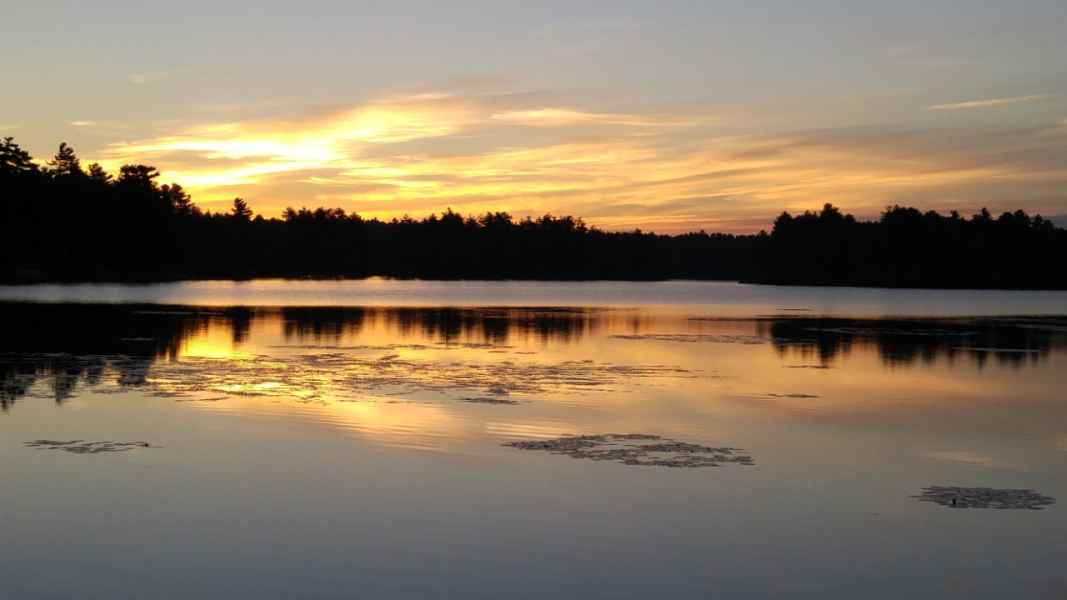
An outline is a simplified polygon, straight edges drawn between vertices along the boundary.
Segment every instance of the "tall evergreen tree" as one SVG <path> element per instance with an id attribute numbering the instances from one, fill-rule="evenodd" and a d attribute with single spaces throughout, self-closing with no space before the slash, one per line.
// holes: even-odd
<path id="1" fill-rule="evenodd" d="M 59 148 L 55 156 L 48 164 L 50 174 L 55 178 L 84 176 L 80 163 L 73 148 L 68 145 L 65 142 L 60 144 Z"/>
<path id="2" fill-rule="evenodd" d="M 233 206 L 231 210 L 231 216 L 236 220 L 242 222 L 247 222 L 251 220 L 253 213 L 246 201 L 241 198 L 235 198 L 233 202 Z"/>
<path id="3" fill-rule="evenodd" d="M 0 138 L 0 174 L 20 174 L 38 171 L 38 166 L 33 161 L 32 156 L 15 142 L 13 137 Z"/>

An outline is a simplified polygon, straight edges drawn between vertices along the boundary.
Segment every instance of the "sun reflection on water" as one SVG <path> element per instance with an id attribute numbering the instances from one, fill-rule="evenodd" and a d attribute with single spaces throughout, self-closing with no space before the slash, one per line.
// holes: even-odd
<path id="1" fill-rule="evenodd" d="M 724 319 L 673 312 L 585 309 L 287 309 L 119 310 L 94 320 L 106 328 L 95 339 L 119 338 L 112 344 L 58 354 L 46 331 L 28 331 L 23 344 L 36 343 L 41 352 L 12 354 L 3 381 L 5 411 L 20 397 L 49 397 L 61 402 L 78 395 L 128 393 L 169 398 L 198 409 L 242 415 L 267 415 L 344 430 L 376 443 L 424 448 L 451 448 L 509 438 L 551 438 L 567 434 L 643 432 L 654 426 L 659 434 L 699 436 L 721 431 L 718 421 L 752 422 L 772 418 L 877 426 L 922 417 L 936 424 L 962 407 L 999 409 L 1001 398 L 1020 395 L 1033 404 L 1051 401 L 1045 367 L 1033 370 L 1034 377 L 1020 379 L 1015 371 L 1063 359 L 1064 335 L 1040 333 L 1032 322 L 1014 332 L 1009 324 L 848 322 L 781 316 Z M 985 358 L 944 341 L 943 328 L 956 328 Z M 68 340 L 70 331 L 57 316 L 54 340 Z M 1016 416 L 1006 409 L 1002 426 L 1009 427 Z M 71 322 L 94 322 L 79 312 Z"/>

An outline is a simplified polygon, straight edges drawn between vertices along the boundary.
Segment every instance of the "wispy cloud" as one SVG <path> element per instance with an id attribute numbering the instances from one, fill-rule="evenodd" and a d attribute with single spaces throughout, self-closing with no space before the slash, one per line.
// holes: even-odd
<path id="1" fill-rule="evenodd" d="M 766 226 L 782 210 L 801 211 L 829 201 L 865 216 L 875 216 L 886 204 L 927 202 L 930 208 L 975 210 L 988 203 L 991 209 L 1008 208 L 1020 198 L 1060 199 L 1067 180 L 1067 150 L 1057 137 L 1032 131 L 957 131 L 952 137 L 935 130 L 842 129 L 775 135 L 715 135 L 710 119 L 680 111 L 655 113 L 597 112 L 560 103 L 545 104 L 539 95 L 469 95 L 421 90 L 325 113 L 275 120 L 238 120 L 179 128 L 162 136 L 113 144 L 97 159 L 111 171 L 126 162 L 155 164 L 167 180 L 181 182 L 206 207 L 241 194 L 262 214 L 278 214 L 287 205 L 331 205 L 378 217 L 427 214 L 449 206 L 461 211 L 506 210 L 521 216 L 548 212 L 586 215 L 601 227 L 619 229 L 752 231 Z M 1051 212 L 1045 205 L 1025 204 L 1025 208 Z"/>
<path id="2" fill-rule="evenodd" d="M 986 99 L 934 105 L 927 107 L 928 110 L 939 111 L 972 110 L 977 109 L 994 108 L 999 107 L 1045 100 L 1052 97 L 1049 95 L 1030 95 L 1028 96 L 1008 97 L 1004 98 Z"/>
<path id="3" fill-rule="evenodd" d="M 71 127 L 82 129 L 92 130 L 98 133 L 116 133 L 120 131 L 131 130 L 131 124 L 118 121 L 81 119 L 68 122 Z"/>
<path id="4" fill-rule="evenodd" d="M 113 144 L 107 152 L 114 160 L 144 156 L 165 156 L 170 159 L 194 157 L 212 173 L 176 171 L 175 176 L 184 175 L 191 184 L 256 183 L 257 176 L 292 171 L 335 170 L 342 174 L 363 177 L 402 172 L 400 167 L 387 167 L 380 164 L 384 159 L 359 158 L 372 153 L 370 147 L 454 136 L 463 132 L 502 123 L 531 127 L 562 125 L 602 125 L 647 127 L 677 123 L 677 119 L 659 119 L 620 114 L 598 114 L 569 109 L 542 109 L 493 112 L 476 102 L 444 93 L 420 93 L 388 98 L 321 117 L 296 121 L 270 121 L 217 123 L 190 128 L 174 135 L 134 142 Z M 232 161 L 258 162 L 262 164 L 233 166 Z M 333 181 L 319 176 L 308 181 Z M 409 172 L 413 169 L 408 164 L 402 171 Z M 222 168 L 210 168 L 212 161 Z M 602 154 L 597 161 L 611 156 Z"/>
<path id="5" fill-rule="evenodd" d="M 593 113 L 564 108 L 538 108 L 540 109 L 506 111 L 490 115 L 492 120 L 528 126 L 541 127 L 555 127 L 588 124 L 617 125 L 635 127 L 651 127 L 675 125 L 693 124 L 692 120 L 680 119 L 676 117 L 650 117 L 635 115 L 608 113 Z"/>

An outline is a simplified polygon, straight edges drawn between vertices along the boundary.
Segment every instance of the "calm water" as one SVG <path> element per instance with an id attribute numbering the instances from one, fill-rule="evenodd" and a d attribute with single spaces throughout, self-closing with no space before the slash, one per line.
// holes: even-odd
<path id="1" fill-rule="evenodd" d="M 757 287 L 718 283 L 444 283 L 372 282 L 219 282 L 140 286 L 0 286 L 0 444 L 4 457 L 0 517 L 0 598 L 570 598 L 828 598 L 1062 598 L 1067 596 L 1067 396 L 1067 293 L 907 291 Z M 609 433 L 649 434 L 699 445 L 742 449 L 755 463 L 702 468 L 629 465 L 504 446 L 509 442 Z M 1059 501 L 1043 510 L 954 509 L 912 498 L 931 485 L 1031 489 Z M 151 448 L 84 454 L 25 445 L 39 440 L 147 442 Z"/>

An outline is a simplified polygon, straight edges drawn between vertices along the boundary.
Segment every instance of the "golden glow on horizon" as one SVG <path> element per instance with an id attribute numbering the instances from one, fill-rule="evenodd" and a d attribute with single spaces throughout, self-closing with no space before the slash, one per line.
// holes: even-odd
<path id="1" fill-rule="evenodd" d="M 978 156 L 962 156 L 922 149 L 938 140 L 867 134 L 770 136 L 726 134 L 731 121 L 702 115 L 638 115 L 590 112 L 566 107 L 502 107 L 499 100 L 443 94 L 420 94 L 386 99 L 346 110 L 302 120 L 240 121 L 202 125 L 157 138 L 111 144 L 98 160 L 111 171 L 130 161 L 159 166 L 163 180 L 180 183 L 193 193 L 195 202 L 211 210 L 226 206 L 235 195 L 246 198 L 258 214 L 278 216 L 286 206 L 338 206 L 368 217 L 390 218 L 404 214 L 423 215 L 453 207 L 463 213 L 502 210 L 521 216 L 551 213 L 580 215 L 596 225 L 611 229 L 639 227 L 671 232 L 706 227 L 729 231 L 751 231 L 767 226 L 780 210 L 802 211 L 829 202 L 872 214 L 899 198 L 936 194 L 951 207 L 970 200 L 967 192 L 992 184 L 1056 182 L 1067 177 L 1061 169 L 1022 169 Z M 1046 130 L 1020 143 L 1054 143 Z"/>

